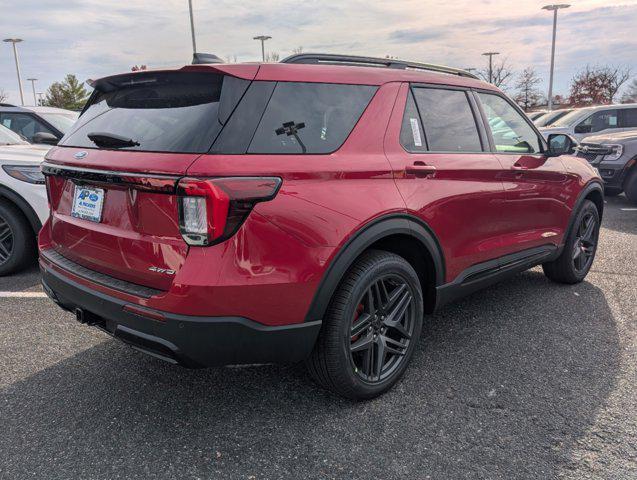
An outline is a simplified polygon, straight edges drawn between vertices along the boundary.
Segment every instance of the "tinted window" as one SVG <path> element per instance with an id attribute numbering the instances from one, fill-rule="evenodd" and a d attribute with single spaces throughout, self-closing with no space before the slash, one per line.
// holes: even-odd
<path id="1" fill-rule="evenodd" d="M 503 98 L 499 96 L 491 94 L 479 93 L 478 95 L 481 101 L 493 138 L 497 151 L 501 152 L 522 153 L 536 153 L 541 151 L 540 141 L 535 131 L 530 125 L 525 117 L 520 113 L 507 101 Z"/>
<path id="2" fill-rule="evenodd" d="M 427 143 L 429 151 L 450 152 L 472 152 L 483 151 L 476 124 L 467 95 L 464 91 L 427 88 L 414 88 L 414 95 L 424 128 Z"/>
<path id="3" fill-rule="evenodd" d="M 34 135 L 41 132 L 53 134 L 55 133 L 40 121 L 30 114 L 18 113 L 0 113 L 0 123 L 4 126 L 21 135 L 29 141 L 33 143 Z"/>
<path id="4" fill-rule="evenodd" d="M 621 128 L 633 128 L 637 127 L 637 108 L 631 108 L 629 109 L 624 109 L 620 110 L 620 111 L 622 117 Z"/>
<path id="5" fill-rule="evenodd" d="M 92 133 L 112 134 L 131 139 L 139 145 L 123 147 L 128 150 L 204 153 L 208 151 L 222 127 L 225 120 L 247 87 L 250 82 L 217 74 L 172 72 L 157 74 L 153 73 L 127 75 L 110 79 L 92 99 L 90 105 L 69 133 L 62 139 L 61 145 L 95 149 L 96 145 L 88 136 Z M 233 104 L 220 106 L 220 102 Z"/>
<path id="6" fill-rule="evenodd" d="M 405 109 L 402 126 L 401 128 L 400 139 L 402 145 L 408 152 L 418 152 L 427 150 L 426 143 L 422 126 L 411 91 L 409 92 Z"/>
<path id="7" fill-rule="evenodd" d="M 279 82 L 275 88 L 248 150 L 249 153 L 330 153 L 339 148 L 350 133 L 374 94 L 377 88 L 372 86 L 285 82 Z"/>
<path id="8" fill-rule="evenodd" d="M 574 129 L 575 133 L 592 133 L 611 128 L 618 128 L 618 119 L 617 110 L 602 110 L 594 113 L 577 125 Z"/>

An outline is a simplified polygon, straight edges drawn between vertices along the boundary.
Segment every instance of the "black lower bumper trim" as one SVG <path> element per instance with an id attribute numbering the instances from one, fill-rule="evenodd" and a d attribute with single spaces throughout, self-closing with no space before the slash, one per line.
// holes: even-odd
<path id="1" fill-rule="evenodd" d="M 127 302 L 84 287 L 55 271 L 42 266 L 42 280 L 44 291 L 61 307 L 74 313 L 86 323 L 97 327 L 141 351 L 170 362 L 194 368 L 235 364 L 258 363 L 285 363 L 302 361 L 310 355 L 319 332 L 321 321 L 274 327 L 266 326 L 242 317 L 205 317 L 180 315 L 159 311 L 166 321 L 154 320 L 123 310 Z"/>

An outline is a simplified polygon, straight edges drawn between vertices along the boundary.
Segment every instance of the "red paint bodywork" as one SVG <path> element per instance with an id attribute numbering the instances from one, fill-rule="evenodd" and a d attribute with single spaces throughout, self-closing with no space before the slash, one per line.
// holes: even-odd
<path id="1" fill-rule="evenodd" d="M 52 248 L 77 263 L 116 278 L 158 289 L 164 293 L 146 299 L 113 290 L 72 275 L 41 258 L 41 262 L 87 287 L 144 307 L 186 315 L 245 317 L 265 325 L 285 325 L 303 322 L 328 266 L 349 239 L 375 219 L 397 212 L 413 215 L 425 222 L 438 239 L 445 262 L 445 282 L 451 282 L 468 267 L 506 254 L 545 244 L 560 245 L 578 194 L 596 175 L 587 163 L 577 158 L 494 154 L 407 153 L 398 141 L 409 82 L 452 85 L 495 90 L 491 85 L 464 77 L 393 69 L 283 64 L 249 65 L 186 66 L 183 70 L 214 70 L 246 79 L 366 84 L 380 87 L 347 140 L 337 152 L 325 155 L 208 155 L 96 150 L 80 161 L 72 156 L 82 149 L 55 147 L 47 154 L 48 163 L 114 171 L 198 177 L 237 176 L 278 176 L 284 181 L 275 199 L 257 205 L 235 235 L 222 243 L 208 247 L 187 246 L 179 232 L 176 196 L 116 186 L 107 189 L 102 223 L 97 224 L 71 217 L 71 182 L 59 177 L 48 178 L 52 212 L 39 237 L 40 250 Z M 435 174 L 423 178 L 405 172 L 416 160 L 436 167 Z M 174 276 L 147 270 L 152 266 L 176 271 Z"/>

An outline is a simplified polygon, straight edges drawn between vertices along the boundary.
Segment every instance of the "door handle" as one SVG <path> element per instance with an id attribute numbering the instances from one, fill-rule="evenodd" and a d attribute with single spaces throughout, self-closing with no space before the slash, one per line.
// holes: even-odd
<path id="1" fill-rule="evenodd" d="M 415 161 L 413 165 L 405 167 L 406 174 L 415 176 L 419 178 L 424 178 L 428 177 L 432 175 L 436 172 L 436 167 L 431 165 L 427 165 L 423 162 L 419 161 Z"/>

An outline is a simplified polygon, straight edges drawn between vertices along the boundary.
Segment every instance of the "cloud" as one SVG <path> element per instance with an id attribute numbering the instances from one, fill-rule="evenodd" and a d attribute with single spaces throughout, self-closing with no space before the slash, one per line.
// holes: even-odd
<path id="1" fill-rule="evenodd" d="M 251 38 L 260 34 L 272 35 L 265 48 L 286 57 L 296 47 L 303 46 L 305 50 L 380 56 L 391 55 L 412 60 L 466 67 L 482 67 L 486 60 L 479 54 L 488 50 L 500 51 L 516 71 L 532 64 L 543 77 L 548 76 L 552 16 L 534 0 L 477 2 L 469 0 L 396 0 L 392 2 L 372 2 L 361 0 L 276 0 L 193 0 L 198 50 L 246 61 L 260 59 L 260 45 Z M 23 78 L 37 77 L 40 92 L 68 73 L 76 73 L 81 80 L 129 70 L 135 63 L 158 67 L 187 63 L 192 56 L 187 2 L 183 0 L 68 0 L 22 0 L 1 11 L 0 28 L 4 35 L 22 37 L 25 41 L 19 45 Z M 587 63 L 627 65 L 637 73 L 637 41 L 634 34 L 637 0 L 579 0 L 576 5 L 559 13 L 556 71 L 556 91 L 566 93 L 571 76 Z M 11 101 L 18 101 L 13 59 L 9 45 L 0 44 L 0 88 L 11 93 Z"/>

